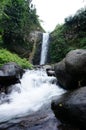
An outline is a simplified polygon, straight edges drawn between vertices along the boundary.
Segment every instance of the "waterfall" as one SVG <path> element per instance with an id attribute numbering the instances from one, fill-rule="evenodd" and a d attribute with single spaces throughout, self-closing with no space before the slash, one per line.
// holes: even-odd
<path id="1" fill-rule="evenodd" d="M 41 54 L 41 56 L 40 65 L 45 64 L 47 59 L 48 46 L 49 40 L 49 33 L 43 33 L 42 48 L 41 51 L 42 49 Z"/>
<path id="2" fill-rule="evenodd" d="M 64 90 L 60 88 L 54 82 L 52 85 L 53 80 L 55 80 L 55 77 L 52 76 L 52 77 L 47 76 L 46 71 L 42 69 L 38 70 L 27 70 L 25 74 L 23 76 L 21 80 L 21 84 L 17 84 L 12 86 L 13 88 L 11 93 L 6 96 L 8 97 L 5 97 L 9 99 L 9 102 L 4 102 L 1 105 L 0 103 L 0 125 L 1 123 L 1 122 L 10 121 L 12 121 L 12 119 L 17 119 L 21 117 L 29 115 L 34 112 L 35 112 L 40 109 L 41 109 L 42 106 L 45 105 L 49 104 L 54 96 L 58 96 L 59 97 L 63 92 L 64 94 Z M 3 101 L 4 101 L 4 97 L 2 97 L 3 99 Z M 0 99 L 0 100 L 1 101 L 2 99 Z"/>

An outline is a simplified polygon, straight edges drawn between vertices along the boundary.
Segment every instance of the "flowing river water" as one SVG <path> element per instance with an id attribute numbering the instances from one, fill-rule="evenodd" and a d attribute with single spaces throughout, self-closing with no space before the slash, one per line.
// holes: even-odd
<path id="1" fill-rule="evenodd" d="M 9 91 L 10 91 L 8 95 L 6 95 L 3 93 L 1 93 L 0 98 L 0 130 L 71 130 L 75 130 L 70 128 L 68 129 L 67 128 L 59 129 L 57 127 L 58 122 L 53 113 L 51 110 L 51 103 L 54 98 L 59 98 L 65 91 L 56 84 L 56 78 L 52 76 L 47 76 L 46 70 L 42 68 L 38 69 L 32 70 L 26 70 L 26 71 L 21 80 L 21 83 L 10 86 L 8 87 L 10 88 Z M 48 33 L 44 33 L 43 36 L 42 48 L 41 57 L 40 63 L 41 65 L 46 63 L 47 54 L 48 50 L 49 35 Z"/>
<path id="2" fill-rule="evenodd" d="M 6 97 L 9 101 L 10 102 L 5 102 L 0 105 L 0 123 L 3 122 L 8 121 L 15 118 L 23 117 L 23 116 L 32 114 L 34 112 L 38 111 L 44 104 L 48 104 L 52 101 L 53 97 L 57 96 L 59 97 L 63 92 L 64 94 L 64 90 L 58 87 L 55 82 L 56 78 L 52 76 L 52 77 L 47 76 L 45 70 L 41 69 L 37 70 L 27 70 L 25 74 L 23 76 L 21 80 L 21 84 L 17 84 L 12 86 L 13 89 L 12 90 L 10 94 Z M 1 99 L 4 101 L 4 98 Z"/>
<path id="3" fill-rule="evenodd" d="M 9 86 L 10 90 L 9 88 L 10 93 L 7 95 L 6 96 L 3 92 L 0 96 L 0 130 L 45 130 L 43 129 L 50 130 L 54 129 L 53 125 L 54 126 L 55 125 L 55 130 L 57 130 L 57 126 L 55 124 L 56 122 L 56 120 L 53 113 L 50 108 L 51 108 L 51 102 L 56 95 L 59 99 L 59 97 L 63 92 L 64 94 L 64 90 L 58 87 L 60 86 L 56 85 L 56 78 L 52 76 L 52 77 L 47 76 L 46 71 L 45 69 L 41 68 L 40 69 L 32 70 L 26 70 L 26 71 L 21 80 L 21 84 L 16 84 L 12 86 Z M 41 65 L 46 63 L 48 50 L 49 37 L 49 33 L 43 33 L 42 49 L 41 54 L 41 58 L 40 63 Z M 20 128 L 22 124 L 26 126 L 24 128 Z M 35 124 L 39 124 L 37 128 L 36 128 Z M 23 123 L 21 123 L 22 121 Z M 26 125 L 27 124 L 29 125 Z"/>

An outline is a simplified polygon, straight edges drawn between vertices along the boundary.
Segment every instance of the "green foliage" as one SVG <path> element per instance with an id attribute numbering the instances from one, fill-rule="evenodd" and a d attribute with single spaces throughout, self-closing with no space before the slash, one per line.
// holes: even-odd
<path id="1" fill-rule="evenodd" d="M 23 1 L 25 0 L 9 0 L 7 4 L 5 4 L 3 11 L 1 22 L 1 26 L 3 31 L 3 39 L 4 43 L 9 44 L 17 43 L 20 44 L 23 42 L 24 42 L 24 36 L 23 32 L 24 34 L 23 30 L 25 24 L 26 27 L 25 23 L 26 25 L 25 20 L 27 6 L 25 9 L 26 2 Z M 29 12 L 29 7 L 28 10 Z"/>
<path id="2" fill-rule="evenodd" d="M 57 25 L 54 31 L 52 32 L 51 37 L 50 52 L 51 61 L 52 63 L 60 61 L 63 57 L 64 58 L 65 55 L 68 51 L 67 52 L 68 46 L 66 43 L 66 41 L 64 35 L 65 26 L 61 25 Z"/>
<path id="3" fill-rule="evenodd" d="M 30 52 L 32 51 L 30 50 L 29 49 L 32 48 L 28 46 L 30 45 L 28 42 L 28 37 L 30 32 L 34 30 L 38 30 L 36 29 L 42 30 L 42 28 L 39 22 L 38 16 L 36 14 L 36 10 L 31 4 L 31 0 L 0 0 L 0 34 L 2 38 L 3 46 L 8 49 L 12 51 L 17 52 L 13 47 L 15 46 L 19 46 L 25 50 L 27 47 L 29 51 Z M 1 43 L 0 41 L 0 45 L 1 47 Z"/>
<path id="4" fill-rule="evenodd" d="M 11 33 L 17 34 L 16 35 L 20 33 L 23 35 L 21 36 L 23 36 L 30 32 L 32 30 L 30 29 L 35 29 L 34 26 L 36 26 L 36 28 L 39 27 L 41 27 L 39 21 L 38 16 L 36 14 L 36 10 L 33 6 L 33 8 L 30 8 L 31 3 L 30 0 L 8 0 L 8 1 L 5 5 L 3 10 L 2 21 L 2 26 L 3 30 L 7 31 L 8 33 L 12 32 Z"/>
<path id="5" fill-rule="evenodd" d="M 86 49 L 86 8 L 83 8 L 78 11 L 77 12 L 74 16 L 70 16 L 67 18 L 65 18 L 65 23 L 62 25 L 57 25 L 55 29 L 51 34 L 50 52 L 52 53 L 50 53 L 51 57 L 51 62 L 57 62 L 64 58 L 67 52 L 70 52 L 68 51 L 73 50 L 78 48 L 82 48 Z"/>
<path id="6" fill-rule="evenodd" d="M 25 59 L 26 58 L 21 59 L 18 55 L 10 53 L 10 52 L 4 49 L 0 49 L 0 66 L 1 66 L 6 63 L 9 62 L 15 62 L 19 65 L 24 68 L 30 68 L 31 70 L 32 66 L 30 63 L 28 63 L 30 62 Z"/>
<path id="7" fill-rule="evenodd" d="M 86 37 L 85 37 L 81 39 L 80 40 L 80 48 L 86 49 Z"/>
<path id="8" fill-rule="evenodd" d="M 51 62 L 57 62 L 61 60 L 65 57 L 66 53 L 67 53 L 71 50 L 77 49 L 78 48 L 82 48 L 86 49 L 86 8 L 81 8 L 83 9 L 78 10 L 74 16 L 70 16 L 67 18 L 65 18 L 65 23 L 62 25 L 57 25 L 55 29 L 51 34 L 51 38 L 50 49 Z"/>

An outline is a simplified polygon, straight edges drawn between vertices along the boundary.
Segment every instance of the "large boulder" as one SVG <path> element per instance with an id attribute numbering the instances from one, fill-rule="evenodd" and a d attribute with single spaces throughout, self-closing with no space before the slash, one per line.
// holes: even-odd
<path id="1" fill-rule="evenodd" d="M 62 97 L 52 102 L 51 107 L 54 113 L 58 120 L 59 118 L 62 122 L 66 123 L 79 126 L 80 127 L 83 129 L 84 127 L 86 130 L 86 87 L 82 87 L 84 88 L 79 88 L 79 89 L 72 92 L 68 92 L 68 93 L 62 95 Z"/>
<path id="2" fill-rule="evenodd" d="M 4 65 L 0 68 L 0 88 L 4 88 L 8 86 L 13 84 L 20 83 L 20 79 L 22 76 L 24 72 L 24 71 L 20 66 L 13 62 L 10 62 Z"/>
<path id="3" fill-rule="evenodd" d="M 66 55 L 65 62 L 67 70 L 67 71 L 73 75 L 81 75 L 79 76 L 84 75 L 86 75 L 86 50 L 84 49 L 77 49 L 72 51 L 71 51 Z"/>
<path id="4" fill-rule="evenodd" d="M 60 86 L 66 89 L 72 89 L 76 88 L 77 84 L 77 83 L 73 77 L 67 72 L 65 63 L 65 59 L 62 60 L 62 61 L 56 64 L 55 64 L 54 68 L 56 77 L 57 77 L 58 83 Z"/>
<path id="5" fill-rule="evenodd" d="M 86 49 L 75 49 L 77 50 L 70 51 L 66 56 L 65 61 L 66 69 L 69 74 L 71 74 L 72 78 L 73 76 L 74 78 L 78 84 L 78 87 L 81 87 L 86 85 Z"/>
<path id="6" fill-rule="evenodd" d="M 57 77 L 58 81 L 62 87 L 68 89 L 72 89 L 85 86 L 86 84 L 86 50 L 84 49 L 78 49 L 71 51 L 66 55 L 65 59 L 64 59 L 60 62 L 56 64 L 54 68 L 56 77 Z"/>

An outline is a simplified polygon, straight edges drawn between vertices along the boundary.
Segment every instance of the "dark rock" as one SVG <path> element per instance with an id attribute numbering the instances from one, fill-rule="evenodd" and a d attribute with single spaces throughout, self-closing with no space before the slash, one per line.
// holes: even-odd
<path id="1" fill-rule="evenodd" d="M 52 66 L 50 65 L 45 65 L 44 68 L 46 71 L 48 76 L 55 76 L 55 72 Z"/>
<path id="2" fill-rule="evenodd" d="M 60 123 L 57 120 L 54 115 L 50 108 L 50 105 L 48 108 L 48 106 L 44 108 L 40 108 L 42 109 L 38 111 L 33 113 L 34 114 L 32 114 L 28 116 L 19 118 L 20 119 L 14 119 L 12 122 L 12 120 L 8 122 L 0 123 L 0 130 L 58 130 L 57 127 Z"/>
<path id="3" fill-rule="evenodd" d="M 53 101 L 51 105 L 51 107 L 55 115 L 59 120 L 60 118 L 60 121 L 67 123 L 69 123 L 73 125 L 80 126 L 78 127 L 85 128 L 86 130 L 86 87 L 81 87 L 83 88 L 80 88 L 72 92 L 68 92 L 68 93 L 62 95 L 62 97 L 58 99 Z"/>
<path id="4" fill-rule="evenodd" d="M 15 76 L 16 74 L 16 77 L 21 78 L 24 72 L 24 71 L 19 65 L 14 62 L 10 62 L 5 64 L 0 68 L 0 69 L 2 72 L 3 74 L 4 72 L 4 76 Z"/>
<path id="5" fill-rule="evenodd" d="M 50 106 L 45 106 L 43 110 L 43 108 L 40 108 L 42 109 L 28 116 L 19 118 L 20 119 L 16 119 L 6 122 L 0 123 L 0 130 L 81 130 L 69 125 L 65 125 L 63 124 L 58 120 L 57 120 L 52 111 L 50 108 Z"/>
<path id="6" fill-rule="evenodd" d="M 84 49 L 79 49 L 71 51 L 66 55 L 65 61 L 66 67 L 68 72 L 72 74 L 73 75 L 78 75 L 76 76 L 81 75 L 79 76 L 84 75 L 86 75 L 86 50 Z"/>
<path id="7" fill-rule="evenodd" d="M 24 72 L 24 70 L 19 66 L 15 63 L 14 62 L 10 62 L 4 65 L 0 68 L 0 87 L 1 91 L 3 90 L 1 89 L 6 90 L 7 86 L 18 83 L 20 83 L 20 79 L 22 76 Z"/>
<path id="8" fill-rule="evenodd" d="M 8 86 L 18 83 L 20 83 L 20 81 L 18 77 L 14 76 L 2 76 L 4 77 L 0 76 L 0 92 L 3 92 L 8 93 Z"/>
<path id="9" fill-rule="evenodd" d="M 65 60 L 64 58 L 61 62 L 57 63 L 54 67 L 55 73 L 56 78 L 57 76 L 58 83 L 60 86 L 66 89 L 75 89 L 76 88 L 78 83 L 76 81 L 73 76 L 72 76 L 67 72 L 65 64 Z"/>
<path id="10" fill-rule="evenodd" d="M 2 92 L 0 95 L 0 105 L 4 103 L 10 103 L 10 99 L 9 98 L 7 94 L 6 96 L 6 94 Z"/>
<path id="11" fill-rule="evenodd" d="M 66 89 L 70 89 L 68 90 L 72 89 L 72 90 L 77 88 L 82 87 L 86 85 L 86 50 L 84 49 L 79 49 L 71 51 L 70 51 L 62 61 L 56 64 L 54 68 L 56 77 L 57 77 L 58 82 L 60 85 L 62 87 Z"/>
<path id="12" fill-rule="evenodd" d="M 52 70 L 53 69 L 51 65 L 46 65 L 48 64 L 44 65 L 43 64 L 43 68 L 46 70 Z"/>
<path id="13" fill-rule="evenodd" d="M 79 49 L 71 51 L 66 55 L 65 61 L 66 69 L 69 74 L 71 74 L 72 78 L 73 76 L 74 78 L 78 84 L 78 87 L 81 87 L 86 85 L 86 50 L 84 49 Z"/>
<path id="14" fill-rule="evenodd" d="M 48 76 L 55 76 L 55 71 L 51 70 L 46 70 Z"/>

